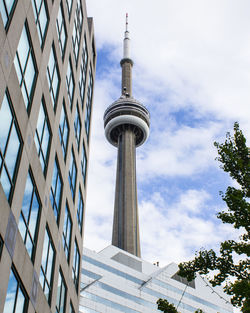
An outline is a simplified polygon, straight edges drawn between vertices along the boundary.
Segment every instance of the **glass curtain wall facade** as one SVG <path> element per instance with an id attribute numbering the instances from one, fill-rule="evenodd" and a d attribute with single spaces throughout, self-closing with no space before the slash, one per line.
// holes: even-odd
<path id="1" fill-rule="evenodd" d="M 178 312 L 185 313 L 194 313 L 197 309 L 201 309 L 206 313 L 232 313 L 233 309 L 230 303 L 229 297 L 224 294 L 222 288 L 216 288 L 216 292 L 210 285 L 199 276 L 193 281 L 189 283 L 184 279 L 177 275 L 178 267 L 174 262 L 162 268 L 156 264 L 152 264 L 137 257 L 114 246 L 109 246 L 99 253 L 83 248 L 81 279 L 80 300 L 79 313 L 103 313 L 107 312 L 114 313 L 124 312 L 129 313 L 158 313 L 156 301 L 160 298 L 166 299 L 171 303 L 178 307 Z"/>
<path id="2" fill-rule="evenodd" d="M 0 313 L 21 313 L 78 312 L 80 289 L 80 279 L 81 259 L 84 230 L 84 209 L 86 194 L 86 182 L 88 170 L 89 144 L 89 129 L 82 126 L 91 124 L 92 91 L 88 88 L 93 88 L 96 64 L 93 19 L 87 17 L 85 0 L 62 0 L 58 1 L 48 0 L 0 0 L 0 180 L 0 275 L 1 279 L 0 290 Z"/>

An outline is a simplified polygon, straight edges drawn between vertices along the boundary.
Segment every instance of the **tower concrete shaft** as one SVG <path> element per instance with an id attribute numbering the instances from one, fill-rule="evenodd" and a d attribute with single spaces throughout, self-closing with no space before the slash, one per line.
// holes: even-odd
<path id="1" fill-rule="evenodd" d="M 128 125 L 127 127 L 121 127 L 120 134 L 118 138 L 118 148 L 117 169 L 116 180 L 115 203 L 114 212 L 113 229 L 112 244 L 139 257 L 141 256 L 140 245 L 138 215 L 137 195 L 136 172 L 136 160 L 135 137 L 133 126 Z"/>
<path id="2" fill-rule="evenodd" d="M 137 196 L 136 171 L 136 148 L 144 143 L 148 137 L 149 133 L 149 113 L 143 105 L 132 97 L 132 70 L 133 62 L 130 58 L 129 51 L 129 44 L 130 42 L 128 28 L 128 17 L 126 17 L 126 28 L 123 46 L 123 57 L 120 63 L 122 68 L 122 93 L 121 97 L 107 108 L 104 114 L 104 125 L 106 137 L 110 143 L 118 148 L 116 183 L 114 212 L 113 227 L 112 244 L 126 251 L 139 257 L 141 257 L 139 231 L 138 211 Z"/>

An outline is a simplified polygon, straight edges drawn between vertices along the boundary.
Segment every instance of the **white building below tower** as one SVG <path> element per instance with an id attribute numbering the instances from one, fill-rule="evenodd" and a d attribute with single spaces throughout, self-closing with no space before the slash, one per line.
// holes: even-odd
<path id="1" fill-rule="evenodd" d="M 149 313 L 158 312 L 156 301 L 160 298 L 166 299 L 171 303 L 178 307 L 178 312 L 185 313 L 194 313 L 198 308 L 203 310 L 206 313 L 232 313 L 233 309 L 230 303 L 230 299 L 223 292 L 221 288 L 212 288 L 204 279 L 199 276 L 188 285 L 186 280 L 176 275 L 178 267 L 174 262 L 162 268 L 158 267 L 114 246 L 109 246 L 98 253 L 85 248 L 83 250 L 81 280 L 80 305 L 79 312 L 84 313 L 116 313 L 120 312 L 133 313 Z"/>

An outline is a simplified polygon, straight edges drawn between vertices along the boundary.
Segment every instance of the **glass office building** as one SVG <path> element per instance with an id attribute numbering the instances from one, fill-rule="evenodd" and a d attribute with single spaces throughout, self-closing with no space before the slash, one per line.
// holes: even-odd
<path id="1" fill-rule="evenodd" d="M 85 248 L 83 250 L 81 280 L 80 303 L 79 312 L 84 313 L 102 313 L 106 312 L 113 313 L 123 312 L 130 313 L 158 313 L 156 301 L 160 298 L 166 299 L 171 303 L 178 307 L 178 312 L 185 313 L 194 313 L 197 309 L 201 309 L 206 313 L 232 313 L 233 311 L 230 300 L 223 292 L 221 288 L 213 289 L 210 284 L 199 276 L 195 280 L 190 283 L 176 274 L 178 267 L 174 262 L 162 268 L 145 261 L 129 253 L 114 246 L 109 246 L 98 253 Z"/>
<path id="2" fill-rule="evenodd" d="M 84 218 L 91 118 L 96 61 L 96 53 L 92 18 L 87 17 L 85 0 L 0 0 L 0 181 L 0 312 L 9 313 L 57 312 L 64 313 L 78 312 L 81 261 L 84 227 Z"/>

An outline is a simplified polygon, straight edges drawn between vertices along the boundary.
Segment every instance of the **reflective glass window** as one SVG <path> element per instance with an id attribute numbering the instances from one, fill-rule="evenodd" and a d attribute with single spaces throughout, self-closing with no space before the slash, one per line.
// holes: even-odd
<path id="1" fill-rule="evenodd" d="M 72 221 L 69 210 L 67 202 L 66 201 L 65 210 L 64 224 L 63 228 L 62 241 L 63 245 L 67 260 L 69 262 L 70 251 L 71 243 L 72 225 Z"/>
<path id="2" fill-rule="evenodd" d="M 79 86 L 81 101 L 82 107 L 83 109 L 84 103 L 85 90 L 86 78 L 87 71 L 88 57 L 86 41 L 86 38 L 84 37 L 82 53 L 80 69 L 79 82 Z"/>
<path id="3" fill-rule="evenodd" d="M 28 298 L 25 291 L 23 286 L 19 278 L 14 269 L 11 269 L 8 285 L 7 293 L 4 306 L 4 310 L 3 313 L 25 313 L 27 312 L 28 302 Z"/>
<path id="4" fill-rule="evenodd" d="M 46 174 L 48 163 L 50 146 L 51 142 L 51 131 L 48 117 L 46 109 L 45 104 L 44 98 L 42 98 L 39 115 L 37 125 L 35 136 L 35 142 L 42 169 L 45 175 Z"/>
<path id="5" fill-rule="evenodd" d="M 69 125 L 65 110 L 65 106 L 64 101 L 63 103 L 60 120 L 59 129 L 59 136 L 63 153 L 65 160 L 66 155 L 68 142 L 69 132 Z"/>
<path id="6" fill-rule="evenodd" d="M 79 151 L 80 140 L 81 130 L 81 123 L 79 111 L 78 104 L 76 107 L 75 119 L 74 122 L 75 136 L 77 147 Z"/>
<path id="7" fill-rule="evenodd" d="M 70 17 L 72 8 L 72 4 L 73 0 L 66 0 L 68 15 L 70 19 Z"/>
<path id="8" fill-rule="evenodd" d="M 75 311 L 73 307 L 73 305 L 70 301 L 70 306 L 69 313 L 75 313 Z"/>
<path id="9" fill-rule="evenodd" d="M 0 110 L 0 181 L 7 198 L 10 202 L 11 195 L 13 191 L 14 187 L 17 168 L 22 148 L 22 142 L 17 123 L 16 119 L 14 115 L 11 102 L 7 92 L 6 91 Z"/>
<path id="10" fill-rule="evenodd" d="M 66 46 L 67 38 L 67 34 L 64 15 L 62 3 L 61 1 L 59 8 L 56 24 L 57 26 L 57 30 L 59 45 L 62 58 L 64 57 L 65 50 Z"/>
<path id="11" fill-rule="evenodd" d="M 86 178 L 87 161 L 86 152 L 85 145 L 83 141 L 82 151 L 81 166 L 82 173 L 83 179 L 84 184 L 85 184 Z"/>
<path id="12" fill-rule="evenodd" d="M 79 278 L 80 260 L 80 255 L 78 245 L 75 239 L 74 250 L 74 255 L 72 269 L 72 278 L 77 292 L 78 292 Z"/>
<path id="13" fill-rule="evenodd" d="M 61 205 L 62 187 L 62 181 L 61 174 L 58 163 L 57 158 L 55 161 L 53 175 L 51 185 L 50 195 L 50 199 L 52 207 L 57 223 L 59 222 L 60 209 Z"/>
<path id="14" fill-rule="evenodd" d="M 73 31 L 72 36 L 73 50 L 76 64 L 77 64 L 79 52 L 79 48 L 80 44 L 82 30 L 83 18 L 81 2 L 80 0 L 77 0 L 77 2 L 75 14 Z"/>
<path id="15" fill-rule="evenodd" d="M 69 170 L 69 177 L 68 175 L 69 184 L 73 200 L 74 200 L 76 187 L 76 183 L 77 173 L 75 157 L 72 148 L 71 152 L 71 156 Z"/>
<path id="16" fill-rule="evenodd" d="M 90 299 L 96 303 L 100 303 L 112 308 L 120 312 L 129 313 L 140 313 L 140 312 L 135 310 L 134 308 L 132 309 L 126 306 L 116 302 L 110 300 L 100 296 L 90 293 L 86 291 L 84 291 L 80 294 L 84 297 L 88 299 Z M 86 312 L 90 312 L 93 313 L 90 311 L 86 310 Z"/>
<path id="17" fill-rule="evenodd" d="M 19 221 L 19 225 L 18 225 L 20 233 L 22 237 L 28 253 L 33 262 L 34 259 L 39 225 L 39 219 L 41 207 L 37 189 L 34 182 L 31 172 L 29 172 L 28 175 L 25 188 L 24 195 L 21 212 Z"/>
<path id="18" fill-rule="evenodd" d="M 77 219 L 80 232 L 81 234 L 82 232 L 82 228 L 83 218 L 83 214 L 84 206 L 82 193 L 80 187 L 79 188 L 78 204 L 77 209 Z"/>
<path id="19" fill-rule="evenodd" d="M 59 91 L 60 83 L 60 77 L 55 50 L 53 44 L 52 46 L 48 63 L 47 70 L 47 78 L 49 87 L 49 91 L 51 96 L 52 102 L 55 111 Z"/>
<path id="20" fill-rule="evenodd" d="M 66 305 L 65 306 L 66 302 L 67 289 L 65 281 L 62 273 L 60 268 L 59 273 L 57 289 L 57 294 L 56 311 L 58 313 L 65 313 Z"/>
<path id="21" fill-rule="evenodd" d="M 90 67 L 89 76 L 89 81 L 87 95 L 86 105 L 85 112 L 85 128 L 87 136 L 87 139 L 89 139 L 90 120 L 91 116 L 92 107 L 92 103 L 93 85 L 93 77 L 91 68 Z"/>
<path id="22" fill-rule="evenodd" d="M 83 255 L 82 258 L 82 260 L 94 265 L 103 269 L 116 275 L 138 284 L 141 285 L 146 282 L 142 280 L 135 277 L 131 275 L 121 271 L 108 265 L 94 259 L 85 255 Z"/>
<path id="23" fill-rule="evenodd" d="M 45 39 L 47 31 L 49 21 L 49 17 L 46 0 L 32 0 L 32 4 L 35 18 L 35 22 L 37 26 L 38 35 L 41 47 L 42 46 L 43 46 Z"/>
<path id="24" fill-rule="evenodd" d="M 46 227 L 44 242 L 43 246 L 42 259 L 40 271 L 40 276 L 39 280 L 45 295 L 47 299 L 49 304 L 51 303 L 51 296 L 53 281 L 54 272 L 55 254 L 55 250 L 51 237 L 49 230 Z"/>
<path id="25" fill-rule="evenodd" d="M 74 80 L 72 67 L 71 58 L 69 58 L 68 69 L 67 68 L 66 80 L 66 84 L 68 97 L 70 105 L 71 109 L 72 107 L 73 99 L 75 86 L 75 82 Z"/>
<path id="26" fill-rule="evenodd" d="M 14 11 L 17 0 L 0 0 L 0 11 L 5 29 L 8 26 Z"/>
<path id="27" fill-rule="evenodd" d="M 0 234 L 0 259 L 1 261 L 1 257 L 4 243 L 2 238 Z"/>
<path id="28" fill-rule="evenodd" d="M 29 34 L 28 27 L 27 23 L 25 23 L 20 39 L 17 49 L 15 58 L 14 63 L 19 83 L 23 97 L 26 108 L 29 112 L 33 96 L 33 93 L 37 78 L 37 68 L 36 64 L 32 45 Z"/>

